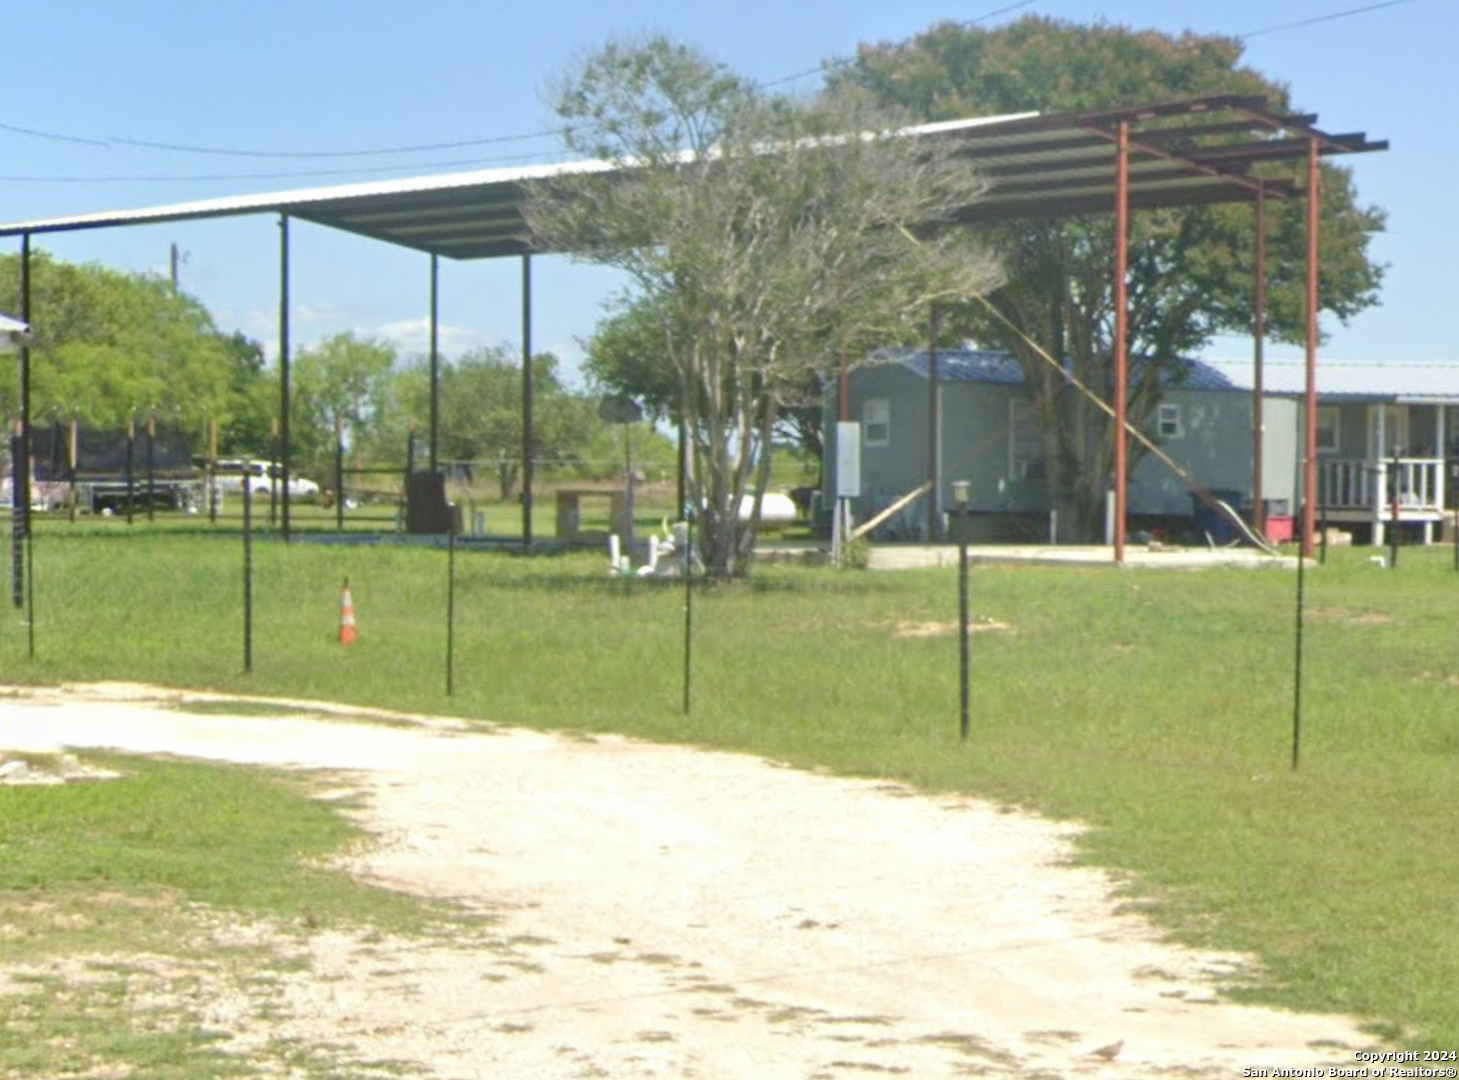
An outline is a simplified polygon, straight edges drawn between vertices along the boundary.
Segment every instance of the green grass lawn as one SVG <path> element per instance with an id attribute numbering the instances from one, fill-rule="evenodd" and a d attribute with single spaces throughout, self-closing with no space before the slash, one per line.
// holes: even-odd
<path id="1" fill-rule="evenodd" d="M 972 575 L 973 614 L 1008 625 L 972 638 L 972 738 L 959 741 L 955 571 L 875 573 L 764 566 L 747 582 L 701 587 L 694 598 L 692 713 L 682 714 L 683 588 L 606 578 L 601 554 L 533 558 L 457 552 L 455 696 L 445 696 L 446 554 L 438 549 L 256 544 L 254 674 L 242 674 L 241 547 L 237 533 L 183 534 L 162 528 L 88 529 L 44 522 L 35 547 L 35 660 L 27 660 L 24 628 L 10 606 L 0 612 L 0 679 L 25 682 L 123 678 L 244 693 L 285 694 L 749 750 L 801 765 L 903 780 L 929 790 L 973 793 L 1089 823 L 1081 856 L 1118 873 L 1129 896 L 1181 941 L 1254 951 L 1265 967 L 1257 983 L 1230 988 L 1239 998 L 1359 1014 L 1405 1047 L 1459 1047 L 1459 838 L 1454 801 L 1459 773 L 1459 583 L 1449 550 L 1405 549 L 1397 571 L 1368 565 L 1365 551 L 1343 552 L 1307 575 L 1306 680 L 1301 770 L 1292 772 L 1294 574 L 1280 569 L 1167 572 L 1066 568 L 977 568 Z M 335 643 L 339 584 L 350 577 L 360 640 L 348 650 Z"/>

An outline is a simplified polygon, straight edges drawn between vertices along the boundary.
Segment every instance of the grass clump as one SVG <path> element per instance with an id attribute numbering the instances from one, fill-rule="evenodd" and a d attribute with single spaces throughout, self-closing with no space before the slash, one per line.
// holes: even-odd
<path id="1" fill-rule="evenodd" d="M 267 999 L 279 974 L 298 961 L 276 947 L 279 936 L 299 938 L 320 928 L 369 928 L 392 933 L 421 933 L 448 915 L 443 907 L 356 883 L 329 862 L 365 840 L 362 832 L 341 815 L 342 802 L 311 799 L 309 778 L 248 768 L 89 754 L 88 762 L 121 773 L 117 780 L 56 786 L 0 786 L 0 971 L 13 973 L 10 987 L 0 986 L 0 1077 L 134 1075 L 174 1080 L 256 1075 L 262 1062 L 297 1058 L 298 1076 L 339 1077 L 362 1075 L 337 1051 L 271 1047 L 240 1056 L 223 1049 L 233 1033 L 208 1028 L 196 1011 L 206 999 L 199 977 Z M 229 927 L 258 926 L 261 931 L 239 937 Z"/>

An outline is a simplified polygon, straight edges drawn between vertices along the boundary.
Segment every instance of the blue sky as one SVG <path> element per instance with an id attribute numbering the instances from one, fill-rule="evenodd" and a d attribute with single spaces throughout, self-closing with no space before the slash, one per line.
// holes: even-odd
<path id="1" fill-rule="evenodd" d="M 50 216 L 562 158 L 555 138 L 522 138 L 554 127 L 543 89 L 576 57 L 615 35 L 659 31 L 700 46 L 741 73 L 766 82 L 807 72 L 872 40 L 902 41 L 939 20 L 977 20 L 1014 0 L 954 4 L 927 0 L 741 0 L 731 5 L 659 0 L 582 1 L 420 0 L 413 4 L 367 0 L 47 0 L 8 6 L 0 135 L 0 221 L 15 222 Z M 1459 359 L 1447 327 L 1459 231 L 1450 193 L 1459 165 L 1453 102 L 1459 101 L 1459 7 L 1450 0 L 1408 0 L 1290 29 L 1270 28 L 1373 6 L 1377 0 L 1227 0 L 1223 4 L 1144 0 L 1035 0 L 988 23 L 1030 14 L 1162 29 L 1248 34 L 1246 62 L 1291 86 L 1294 103 L 1332 132 L 1361 131 L 1393 142 L 1390 152 L 1353 159 L 1361 199 L 1389 210 L 1389 228 L 1374 250 L 1390 267 L 1381 305 L 1344 327 L 1327 317 L 1327 359 Z M 225 330 L 241 329 L 273 349 L 277 336 L 278 257 L 275 218 L 261 217 L 42 236 L 38 245 L 64 259 L 164 273 L 172 242 L 183 250 L 182 285 L 206 303 Z M 425 350 L 428 257 L 297 222 L 290 233 L 295 347 L 342 330 L 392 337 L 406 353 Z M 514 260 L 465 264 L 441 261 L 442 349 L 449 355 L 476 344 L 520 341 L 519 264 Z M 607 273 L 554 258 L 534 261 L 534 345 L 574 360 L 616 283 Z M 436 144 L 491 139 L 507 142 L 368 157 L 284 156 Z M 139 146 L 138 142 L 247 151 L 251 154 L 194 153 Z M 1246 355 L 1243 341 L 1221 341 L 1212 355 Z"/>

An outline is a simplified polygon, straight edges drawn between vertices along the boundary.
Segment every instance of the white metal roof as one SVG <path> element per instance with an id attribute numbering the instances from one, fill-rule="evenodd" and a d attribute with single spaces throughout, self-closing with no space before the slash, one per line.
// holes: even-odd
<path id="1" fill-rule="evenodd" d="M 954 140 L 989 180 L 991 189 L 961 215 L 971 220 L 1055 217 L 1113 210 L 1116 186 L 1116 127 L 1133 125 L 1128 194 L 1131 208 L 1251 201 L 1261 189 L 1274 198 L 1298 194 L 1295 176 L 1256 180 L 1252 170 L 1261 163 L 1300 164 L 1313 143 L 1324 156 L 1386 149 L 1361 134 L 1330 135 L 1310 126 L 1316 116 L 1291 116 L 1270 111 L 1262 98 L 1237 95 L 1210 95 L 1163 104 L 1088 112 L 1009 115 L 924 124 L 898 130 L 897 135 Z M 543 251 L 531 242 L 522 211 L 531 184 L 571 173 L 611 172 L 615 163 L 580 161 L 201 200 L 134 210 L 116 210 L 0 225 L 0 237 L 269 212 L 283 214 L 421 251 L 461 260 Z"/>
<path id="2" fill-rule="evenodd" d="M 1459 360 L 1439 360 L 1425 361 L 1391 360 L 1358 361 L 1324 360 L 1319 356 L 1316 371 L 1317 392 L 1320 398 L 1340 398 L 1395 401 L 1401 403 L 1459 403 Z M 1306 360 L 1266 360 L 1263 366 L 1263 384 L 1266 392 L 1274 395 L 1299 396 L 1306 392 Z M 1249 359 L 1207 359 L 1202 363 L 1226 378 L 1237 389 L 1251 390 L 1254 385 L 1254 363 Z"/>

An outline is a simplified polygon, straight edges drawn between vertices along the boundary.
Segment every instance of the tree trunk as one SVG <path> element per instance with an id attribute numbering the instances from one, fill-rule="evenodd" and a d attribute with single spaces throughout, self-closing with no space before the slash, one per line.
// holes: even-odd
<path id="1" fill-rule="evenodd" d="M 497 477 L 501 501 L 509 501 L 514 498 L 519 472 L 519 465 L 514 461 L 500 460 L 497 465 Z"/>

